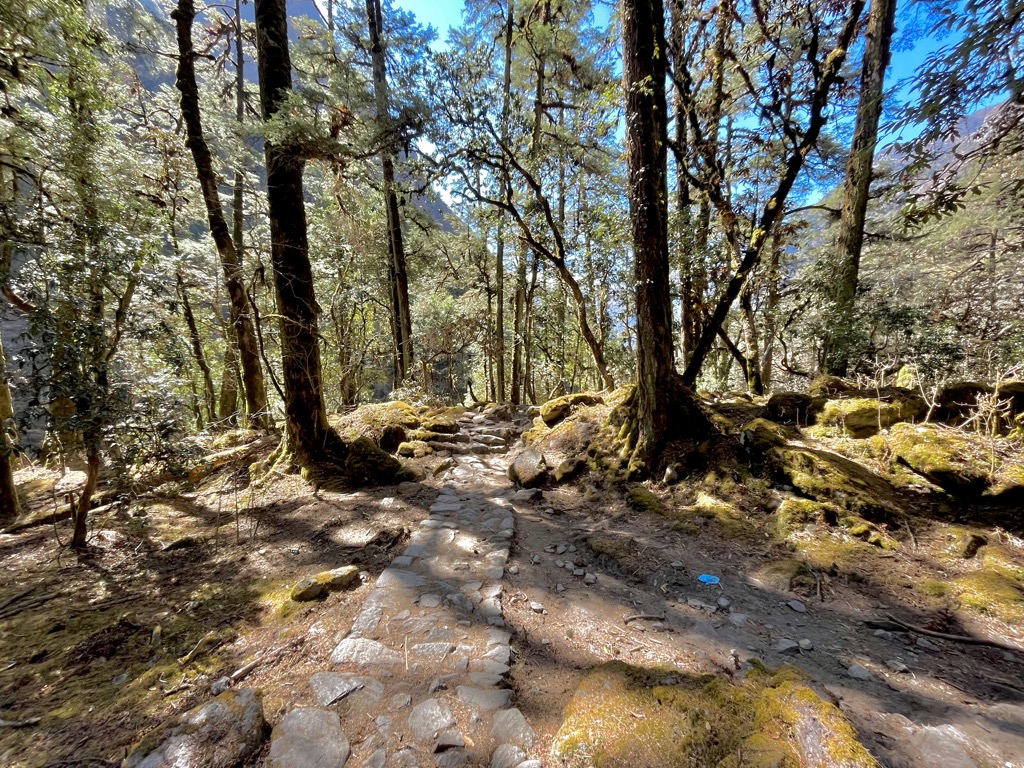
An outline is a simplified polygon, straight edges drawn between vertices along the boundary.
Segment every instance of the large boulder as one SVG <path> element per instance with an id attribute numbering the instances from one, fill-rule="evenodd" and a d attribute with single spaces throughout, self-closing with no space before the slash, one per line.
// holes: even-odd
<path id="1" fill-rule="evenodd" d="M 339 715 L 335 711 L 306 707 L 301 707 L 290 711 L 273 731 L 269 758 L 266 763 L 267 768 L 344 768 L 350 753 L 350 744 L 341 726 Z"/>
<path id="2" fill-rule="evenodd" d="M 888 444 L 896 458 L 916 472 L 952 494 L 964 496 L 978 496 L 988 487 L 991 468 L 975 443 L 965 432 L 929 424 L 923 425 L 897 424 L 890 429 Z"/>
<path id="3" fill-rule="evenodd" d="M 563 420 L 571 411 L 574 406 L 581 405 L 595 405 L 603 402 L 601 396 L 595 393 L 584 392 L 566 395 L 546 402 L 541 407 L 540 414 L 541 418 L 547 426 L 551 427 Z"/>
<path id="4" fill-rule="evenodd" d="M 886 400 L 871 398 L 845 398 L 827 401 L 816 416 L 816 424 L 841 428 L 845 434 L 857 438 L 869 437 L 897 423 L 918 420 L 927 413 L 927 407 L 922 398 L 908 394 Z"/>
<path id="5" fill-rule="evenodd" d="M 815 397 L 807 393 L 795 392 L 779 392 L 771 395 L 766 405 L 768 415 L 774 421 L 782 424 L 793 425 L 804 425 L 812 423 L 814 417 L 821 409 L 825 402 L 823 397 Z"/>
<path id="6" fill-rule="evenodd" d="M 547 477 L 548 467 L 543 454 L 534 450 L 526 450 L 519 454 L 509 466 L 508 471 L 509 479 L 524 488 L 533 488 L 542 484 Z"/>
<path id="7" fill-rule="evenodd" d="M 551 745 L 552 764 L 567 766 L 600 766 L 604 768 L 665 768 L 688 765 L 711 766 L 719 768 L 799 766 L 803 768 L 874 768 L 878 765 L 858 739 L 855 730 L 834 704 L 821 698 L 798 671 L 788 666 L 774 672 L 756 663 L 739 684 L 717 675 L 696 677 L 673 671 L 640 669 L 616 661 L 595 668 L 583 680 L 565 709 L 565 719 Z"/>
<path id="8" fill-rule="evenodd" d="M 264 718 L 262 699 L 259 693 L 252 689 L 229 689 L 210 701 L 191 710 L 178 720 L 170 722 L 149 735 L 136 745 L 122 764 L 122 768 L 177 768 L 181 766 L 202 766 L 206 768 L 232 768 L 243 763 L 260 747 L 266 736 L 267 725 Z"/>

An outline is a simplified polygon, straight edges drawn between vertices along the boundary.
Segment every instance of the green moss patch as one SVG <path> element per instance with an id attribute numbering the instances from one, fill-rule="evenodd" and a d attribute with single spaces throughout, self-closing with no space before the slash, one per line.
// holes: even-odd
<path id="1" fill-rule="evenodd" d="M 541 405 L 540 416 L 545 425 L 553 426 L 567 417 L 574 407 L 579 405 L 590 406 L 602 403 L 602 398 L 599 394 L 591 392 L 583 392 L 566 395 L 549 401 Z"/>
<path id="2" fill-rule="evenodd" d="M 857 438 L 867 438 L 896 423 L 914 420 L 923 416 L 925 409 L 923 403 L 918 400 L 903 400 L 888 402 L 876 399 L 860 398 L 849 398 L 828 401 L 817 416 L 817 424 L 839 428 L 847 435 Z"/>
<path id="3" fill-rule="evenodd" d="M 829 505 L 809 499 L 793 498 L 786 498 L 776 510 L 774 519 L 776 532 L 779 537 L 785 538 L 792 533 L 806 528 L 811 525 L 834 522 L 837 518 L 836 510 Z"/>
<path id="4" fill-rule="evenodd" d="M 991 458 L 987 459 L 983 448 L 965 432 L 931 425 L 896 424 L 890 431 L 889 444 L 894 456 L 918 473 L 950 493 L 971 496 L 979 495 L 987 488 L 993 468 Z"/>
<path id="5" fill-rule="evenodd" d="M 1024 583 L 1002 571 L 993 569 L 983 569 L 960 577 L 953 581 L 953 588 L 963 607 L 1012 623 L 1024 622 Z"/>
<path id="6" fill-rule="evenodd" d="M 551 756 L 570 768 L 610 768 L 642 766 L 646 768 L 675 768 L 684 766 L 806 768 L 817 767 L 867 768 L 878 765 L 857 739 L 855 731 L 836 707 L 818 696 L 799 672 L 788 667 L 773 671 L 757 665 L 739 685 L 717 676 L 689 677 L 667 670 L 640 669 L 616 661 L 594 669 L 584 679 L 565 710 L 565 721 L 552 742 Z"/>
<path id="7" fill-rule="evenodd" d="M 801 560 L 787 558 L 770 562 L 759 568 L 754 574 L 755 579 L 766 587 L 780 592 L 809 590 L 815 588 L 817 582 L 807 565 Z"/>
<path id="8" fill-rule="evenodd" d="M 659 514 L 665 514 L 666 508 L 664 503 L 659 496 L 647 488 L 641 485 L 636 485 L 629 490 L 627 496 L 628 502 L 634 509 Z"/>

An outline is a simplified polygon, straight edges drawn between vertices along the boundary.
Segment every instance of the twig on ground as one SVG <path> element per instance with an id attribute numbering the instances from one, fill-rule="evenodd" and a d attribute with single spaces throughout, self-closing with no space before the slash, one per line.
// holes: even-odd
<path id="1" fill-rule="evenodd" d="M 949 634 L 926 629 L 900 620 L 891 615 L 887 614 L 888 619 L 907 630 L 923 635 L 945 640 L 967 644 L 992 647 L 1018 653 L 1024 653 L 1024 649 L 999 641 L 969 636 Z"/>
<path id="2" fill-rule="evenodd" d="M 633 621 L 640 620 L 663 621 L 667 618 L 664 616 L 645 614 L 637 614 L 624 617 L 624 623 L 627 624 Z"/>
<path id="3" fill-rule="evenodd" d="M 20 591 L 13 596 L 0 603 L 0 610 L 19 600 L 32 592 L 36 588 L 36 584 Z"/>

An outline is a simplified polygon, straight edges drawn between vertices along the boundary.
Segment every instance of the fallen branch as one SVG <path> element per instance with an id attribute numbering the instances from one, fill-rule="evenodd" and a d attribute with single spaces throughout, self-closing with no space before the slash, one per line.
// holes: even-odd
<path id="1" fill-rule="evenodd" d="M 0 611 L 0 621 L 17 615 L 23 612 L 40 606 L 59 595 L 59 591 L 38 596 L 29 601 L 18 606 L 9 607 L 6 611 Z"/>
<path id="2" fill-rule="evenodd" d="M 900 620 L 891 615 L 886 614 L 888 619 L 906 630 L 919 634 L 949 641 L 981 646 L 994 647 L 1013 652 L 1019 653 L 1024 652 L 1024 649 L 998 641 L 968 636 L 949 634 L 926 629 Z"/>
<path id="3" fill-rule="evenodd" d="M 665 621 L 667 617 L 663 616 L 644 614 L 637 614 L 635 615 L 631 615 L 624 618 L 624 623 L 628 624 L 633 621 L 638 620 Z"/>
<path id="4" fill-rule="evenodd" d="M 5 727 L 18 728 L 34 726 L 40 723 L 41 719 L 42 718 L 37 717 L 19 721 L 0 719 L 0 727 Z"/>
<path id="5" fill-rule="evenodd" d="M 0 603 L 0 610 L 1 610 L 32 592 L 37 587 L 34 585 L 26 588 Z"/>

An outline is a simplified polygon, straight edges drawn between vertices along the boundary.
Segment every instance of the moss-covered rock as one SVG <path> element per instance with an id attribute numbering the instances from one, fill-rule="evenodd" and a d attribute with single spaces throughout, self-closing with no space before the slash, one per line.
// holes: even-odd
<path id="1" fill-rule="evenodd" d="M 688 677 L 669 670 L 647 670 L 612 661 L 593 670 L 584 678 L 565 710 L 565 720 L 551 745 L 551 758 L 567 768 L 636 768 L 675 768 L 679 766 L 778 768 L 868 768 L 878 765 L 856 738 L 856 733 L 835 705 L 822 699 L 810 687 L 807 679 L 790 666 L 773 672 L 757 664 L 741 683 L 733 683 L 719 676 Z"/>
<path id="2" fill-rule="evenodd" d="M 750 451 L 755 454 L 764 454 L 774 448 L 784 446 L 791 440 L 798 439 L 799 433 L 795 430 L 762 418 L 758 418 L 751 421 L 744 426 L 740 435 L 740 442 Z"/>
<path id="3" fill-rule="evenodd" d="M 857 390 L 859 386 L 854 382 L 837 376 L 827 375 L 822 375 L 815 378 L 808 387 L 808 394 L 814 397 L 829 397 Z"/>
<path id="4" fill-rule="evenodd" d="M 806 563 L 797 559 L 786 558 L 769 562 L 754 571 L 753 580 L 764 588 L 771 589 L 779 592 L 794 591 L 804 591 L 814 589 L 817 582 Z"/>
<path id="5" fill-rule="evenodd" d="M 636 485 L 629 489 L 627 496 L 628 502 L 634 509 L 659 514 L 665 514 L 665 505 L 661 498 L 648 488 L 642 485 Z"/>
<path id="6" fill-rule="evenodd" d="M 977 382 L 959 382 L 947 386 L 940 390 L 935 399 L 936 409 L 934 416 L 939 420 L 953 422 L 961 422 L 965 419 L 969 418 L 976 409 L 979 398 L 993 393 L 993 387 Z"/>
<path id="7" fill-rule="evenodd" d="M 814 418 L 826 401 L 820 397 L 815 397 L 807 393 L 795 392 L 781 392 L 772 394 L 766 405 L 767 413 L 772 420 L 781 424 L 794 425 L 804 425 L 812 422 Z"/>
<path id="8" fill-rule="evenodd" d="M 779 506 L 775 513 L 775 526 L 777 534 L 783 538 L 810 525 L 822 523 L 830 524 L 837 520 L 837 514 L 835 508 L 829 505 L 809 499 L 797 498 L 786 498 Z"/>
<path id="9" fill-rule="evenodd" d="M 928 410 L 921 398 L 908 398 L 887 402 L 882 400 L 857 397 L 827 401 L 816 417 L 816 424 L 836 427 L 843 430 L 845 434 L 857 438 L 869 437 L 897 423 L 920 419 Z"/>
<path id="10" fill-rule="evenodd" d="M 950 493 L 967 496 L 979 496 L 988 486 L 992 468 L 975 442 L 962 432 L 929 424 L 921 425 L 897 424 L 890 430 L 889 445 L 895 456 L 913 470 Z"/>
<path id="11" fill-rule="evenodd" d="M 896 550 L 900 548 L 899 542 L 875 524 L 855 515 L 847 515 L 839 519 L 839 525 L 845 529 L 850 536 L 877 547 L 888 550 Z"/>
<path id="12" fill-rule="evenodd" d="M 603 402 L 601 397 L 598 393 L 584 392 L 570 394 L 548 401 L 541 406 L 540 417 L 547 426 L 554 426 L 568 416 L 573 407 L 579 405 L 584 405 L 588 406 L 598 404 Z"/>
<path id="13" fill-rule="evenodd" d="M 549 469 L 544 456 L 540 452 L 533 450 L 526 450 L 517 455 L 508 468 L 508 478 L 523 488 L 533 488 L 542 484 L 546 480 Z"/>
<path id="14" fill-rule="evenodd" d="M 770 448 L 768 457 L 779 479 L 793 486 L 803 495 L 820 502 L 828 503 L 871 520 L 890 520 L 900 508 L 896 489 L 884 478 L 874 473 L 866 467 L 841 455 L 820 449 L 793 445 Z"/>
<path id="15" fill-rule="evenodd" d="M 952 586 L 963 607 L 1015 624 L 1024 621 L 1024 583 L 1001 570 L 989 568 L 983 568 L 954 579 Z"/>
<path id="16" fill-rule="evenodd" d="M 398 446 L 396 451 L 398 455 L 404 457 L 420 458 L 432 454 L 433 450 L 425 441 L 413 440 L 415 441 L 407 441 L 402 443 Z"/>
<path id="17" fill-rule="evenodd" d="M 587 469 L 587 462 L 585 458 L 577 456 L 568 458 L 559 463 L 554 470 L 553 474 L 555 481 L 560 483 L 571 479 L 577 476 Z"/>

